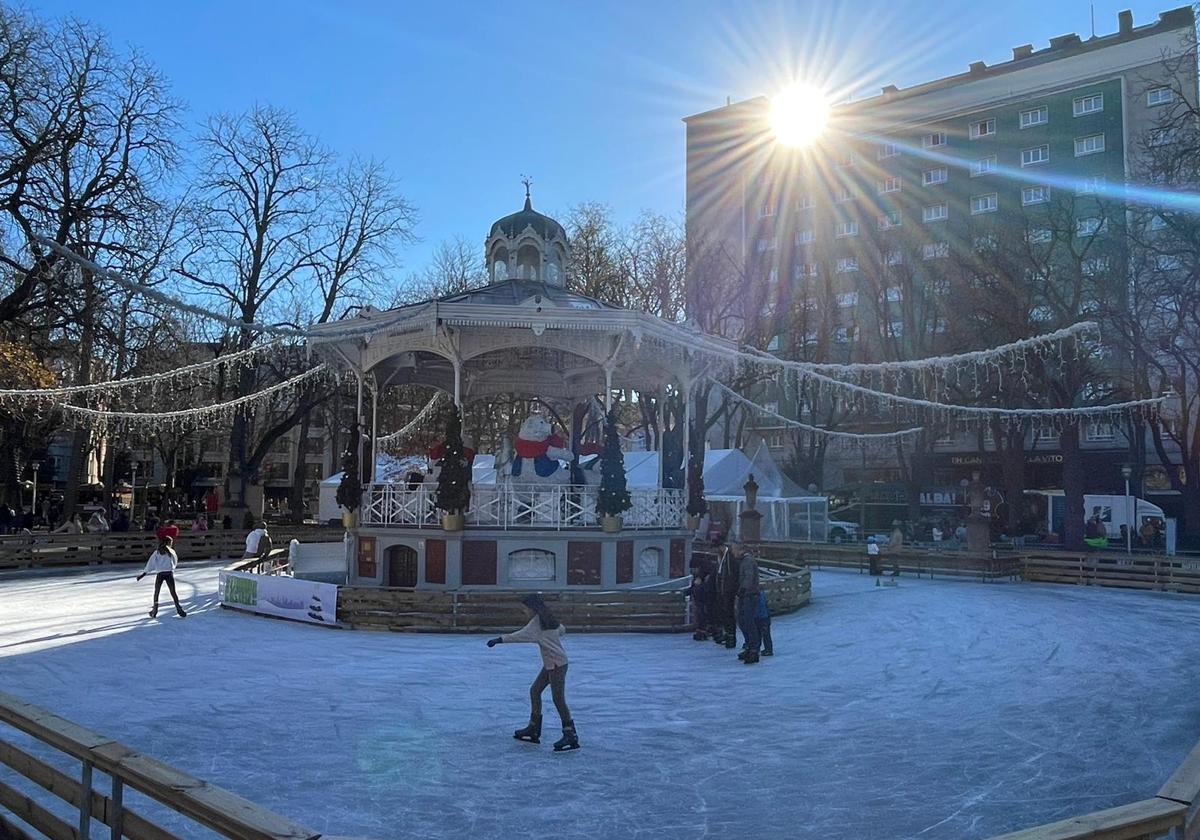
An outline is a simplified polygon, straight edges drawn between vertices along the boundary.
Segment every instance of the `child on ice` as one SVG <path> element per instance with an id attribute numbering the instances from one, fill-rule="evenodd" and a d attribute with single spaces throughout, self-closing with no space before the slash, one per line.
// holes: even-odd
<path id="1" fill-rule="evenodd" d="M 695 621 L 696 629 L 693 635 L 693 640 L 702 641 L 709 639 L 713 628 L 716 593 L 714 572 L 708 565 L 701 561 L 695 561 L 692 567 L 693 582 L 686 592 L 691 598 L 695 613 Z"/>
<path id="2" fill-rule="evenodd" d="M 547 686 L 551 687 L 552 697 L 562 723 L 563 737 L 552 745 L 555 751 L 573 750 L 580 748 L 575 726 L 565 699 L 565 685 L 568 661 L 561 639 L 566 629 L 552 614 L 539 594 L 533 593 L 522 599 L 522 606 L 530 620 L 522 629 L 487 640 L 487 646 L 491 648 L 500 643 L 536 643 L 539 647 L 544 665 L 530 688 L 531 713 L 529 724 L 524 728 L 513 733 L 515 739 L 540 743 L 542 716 L 542 694 Z"/>
<path id="3" fill-rule="evenodd" d="M 150 618 L 156 618 L 158 610 L 158 602 L 162 584 L 166 583 L 179 617 L 186 617 L 186 613 L 180 603 L 176 590 L 173 573 L 178 563 L 178 557 L 172 547 L 173 541 L 171 537 L 165 536 L 160 539 L 158 547 L 148 560 L 143 572 L 137 576 L 136 580 L 140 580 L 148 574 L 152 573 L 156 574 L 153 602 L 153 606 L 149 613 Z"/>
<path id="4" fill-rule="evenodd" d="M 761 656 L 773 656 L 773 644 L 771 634 L 771 620 L 765 591 L 760 591 L 758 608 L 755 619 L 762 650 Z"/>

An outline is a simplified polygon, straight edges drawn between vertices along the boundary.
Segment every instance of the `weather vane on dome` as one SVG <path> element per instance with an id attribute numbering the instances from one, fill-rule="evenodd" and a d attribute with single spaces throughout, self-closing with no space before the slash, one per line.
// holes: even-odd
<path id="1" fill-rule="evenodd" d="M 521 179 L 521 183 L 525 186 L 526 197 L 527 201 L 530 200 L 530 191 L 533 181 L 531 177 L 527 175 L 522 175 Z"/>

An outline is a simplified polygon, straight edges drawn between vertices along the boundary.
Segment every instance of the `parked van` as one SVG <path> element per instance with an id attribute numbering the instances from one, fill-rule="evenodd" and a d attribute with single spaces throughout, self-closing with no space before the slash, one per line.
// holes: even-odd
<path id="1" fill-rule="evenodd" d="M 1156 525 L 1161 525 L 1165 520 L 1164 512 L 1160 507 L 1148 501 L 1133 496 L 1127 497 L 1123 495 L 1084 495 L 1084 522 L 1088 521 L 1097 513 L 1109 539 L 1115 541 L 1121 539 L 1121 525 L 1128 525 L 1133 535 L 1133 543 L 1137 543 L 1140 530 L 1147 520 L 1157 520 Z M 1063 538 L 1066 502 L 1065 492 L 1061 490 L 1029 490 L 1026 494 L 1046 496 L 1046 531 Z"/>

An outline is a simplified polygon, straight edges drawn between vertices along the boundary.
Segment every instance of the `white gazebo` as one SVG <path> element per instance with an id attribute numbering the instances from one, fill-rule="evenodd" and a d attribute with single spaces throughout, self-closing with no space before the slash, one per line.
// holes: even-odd
<path id="1" fill-rule="evenodd" d="M 560 224 L 533 210 L 527 193 L 523 210 L 495 222 L 485 244 L 489 286 L 390 310 L 364 309 L 355 319 L 314 329 L 309 346 L 358 378 L 358 416 L 372 443 L 383 431 L 377 427 L 378 396 L 390 386 L 421 385 L 444 391 L 460 407 L 480 398 L 509 394 L 550 404 L 573 405 L 597 398 L 610 409 L 614 386 L 658 396 L 659 412 L 668 392 L 680 394 L 685 407 L 683 452 L 688 451 L 692 391 L 711 359 L 695 351 L 693 331 L 642 312 L 625 310 L 565 289 L 563 268 L 569 255 L 567 237 Z M 634 506 L 619 534 L 602 533 L 595 510 L 596 484 L 533 482 L 503 476 L 493 483 L 475 482 L 463 532 L 443 532 L 432 484 L 372 483 L 365 490 L 349 577 L 351 583 L 432 588 L 487 587 L 517 588 L 632 587 L 684 576 L 689 548 L 685 526 L 685 490 L 654 485 L 631 488 Z"/>

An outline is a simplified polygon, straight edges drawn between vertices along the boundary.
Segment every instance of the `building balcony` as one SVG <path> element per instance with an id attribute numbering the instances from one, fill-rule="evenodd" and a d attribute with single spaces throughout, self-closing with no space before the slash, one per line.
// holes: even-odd
<path id="1" fill-rule="evenodd" d="M 552 530 L 599 528 L 600 523 L 595 510 L 598 486 L 590 485 L 505 484 L 473 487 L 470 508 L 465 515 L 466 526 L 496 529 L 529 529 Z M 368 528 L 383 527 L 441 527 L 442 513 L 435 505 L 436 487 L 430 482 L 411 489 L 401 484 L 375 483 L 368 486 L 364 493 L 360 526 Z M 665 530 L 682 528 L 686 503 L 685 493 L 682 489 L 653 488 L 629 490 L 634 506 L 621 516 L 624 530 Z"/>

